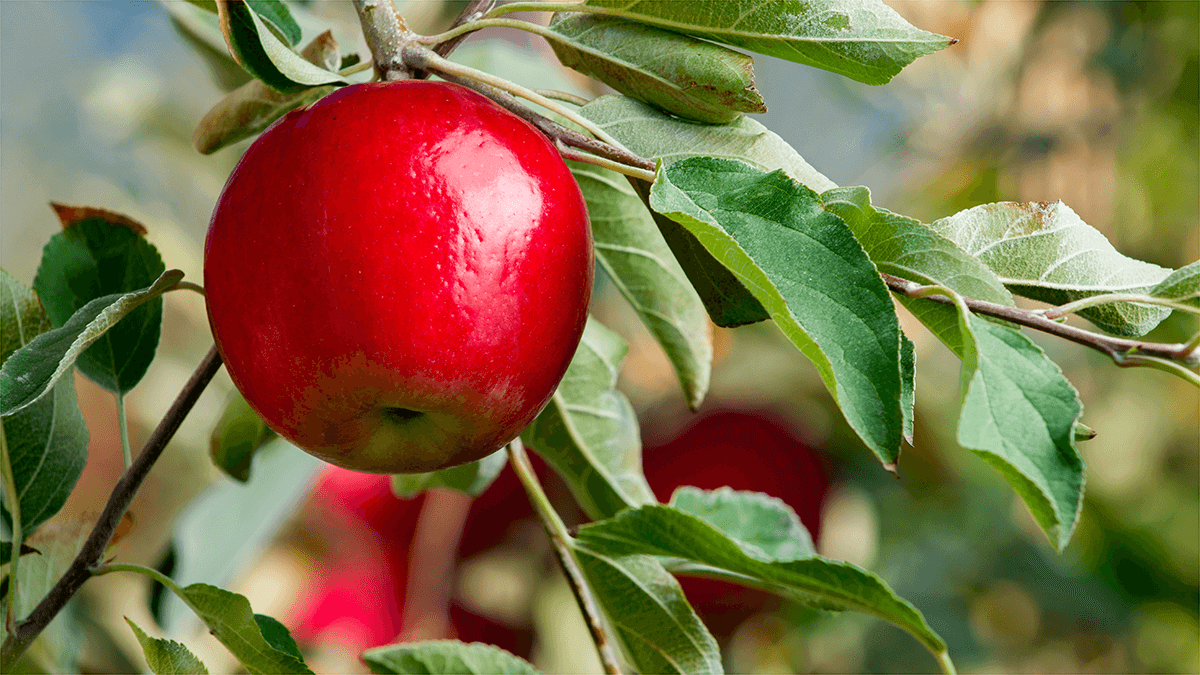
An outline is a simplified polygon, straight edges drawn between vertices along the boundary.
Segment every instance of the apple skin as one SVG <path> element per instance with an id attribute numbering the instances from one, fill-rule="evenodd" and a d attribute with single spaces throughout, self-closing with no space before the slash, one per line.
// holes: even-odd
<path id="1" fill-rule="evenodd" d="M 280 119 L 249 148 L 230 177 L 214 211 L 205 246 L 205 283 L 211 328 L 232 380 L 269 427 L 307 452 L 340 467 L 371 473 L 427 472 L 476 460 L 512 441 L 548 402 L 574 354 L 584 327 L 593 281 L 592 237 L 583 195 L 556 149 L 534 127 L 475 92 L 456 85 L 422 80 L 350 85 Z"/>

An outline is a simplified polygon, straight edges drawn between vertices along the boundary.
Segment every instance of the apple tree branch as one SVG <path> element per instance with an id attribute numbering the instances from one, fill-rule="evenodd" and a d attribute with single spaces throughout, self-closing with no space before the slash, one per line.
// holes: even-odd
<path id="1" fill-rule="evenodd" d="M 27 618 L 17 623 L 0 648 L 0 667 L 7 673 L 30 645 L 94 573 L 93 569 L 100 563 L 116 529 L 148 474 L 221 365 L 221 357 L 214 345 L 204 358 L 143 447 L 142 451 L 124 473 L 115 486 L 98 520 L 69 568 Z"/>

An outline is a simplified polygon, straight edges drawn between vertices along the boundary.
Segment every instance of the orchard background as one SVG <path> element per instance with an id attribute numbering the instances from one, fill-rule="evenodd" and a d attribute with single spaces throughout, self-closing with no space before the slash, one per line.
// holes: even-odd
<path id="1" fill-rule="evenodd" d="M 917 343 L 917 445 L 904 451 L 900 482 L 883 471 L 846 424 L 811 367 L 770 323 L 716 332 L 713 386 L 698 416 L 687 412 L 670 364 L 619 295 L 601 281 L 593 313 L 631 342 L 620 385 L 639 411 L 650 483 L 664 500 L 676 483 L 763 490 L 791 501 L 826 556 L 851 561 L 880 575 L 945 638 L 961 670 L 980 672 L 1200 672 L 1200 518 L 1197 389 L 1149 368 L 1118 370 L 1102 355 L 1042 335 L 1033 336 L 1079 389 L 1095 439 L 1079 446 L 1088 464 L 1088 493 L 1079 527 L 1064 554 L 1055 553 L 1020 501 L 993 470 L 954 443 L 959 361 L 920 327 L 905 332 Z M 1176 269 L 1200 258 L 1199 5 L 1191 2 L 922 2 L 887 3 L 920 28 L 961 39 L 960 44 L 916 61 L 886 87 L 867 87 L 823 71 L 755 56 L 757 85 L 771 110 L 757 118 L 839 185 L 870 185 L 876 203 L 927 222 L 983 202 L 1064 200 L 1127 255 Z M 457 556 L 455 537 L 413 539 L 422 502 L 436 499 L 450 533 L 470 505 L 465 497 L 441 493 L 407 502 L 388 497 L 388 481 L 331 470 L 304 454 L 265 453 L 245 488 L 220 475 L 207 457 L 209 435 L 233 386 L 222 372 L 190 415 L 131 508 L 135 524 L 119 545 L 120 560 L 159 566 L 173 538 L 180 574 L 245 593 L 257 611 L 276 617 L 294 631 L 318 672 L 362 671 L 357 652 L 397 637 L 458 636 L 494 642 L 530 657 L 546 673 L 597 669 L 589 637 L 540 533 L 530 517 L 526 499 L 508 475 L 470 512 Z M 4 2 L 0 4 L 0 69 L 3 227 L 0 266 L 28 284 L 43 243 L 59 226 L 47 202 L 94 205 L 130 215 L 144 224 L 168 264 L 199 280 L 203 236 L 218 192 L 247 142 L 205 157 L 191 147 L 192 128 L 222 93 L 248 79 L 234 66 L 212 69 L 188 47 L 159 3 Z M 720 642 L 729 672 L 919 672 L 930 668 L 928 653 L 898 629 L 860 614 L 819 614 L 748 592 L 700 586 L 687 587 Z M 121 616 L 152 626 L 150 583 L 130 574 L 91 579 L 56 628 L 83 637 L 74 647 L 87 670 L 127 672 L 140 667 L 141 651 Z M 159 356 L 128 400 L 133 446 L 138 448 L 211 342 L 201 297 L 188 293 L 167 294 Z M 77 391 L 91 435 L 87 470 L 56 523 L 87 528 L 122 468 L 112 396 L 78 376 Z M 599 85 L 561 70 L 541 39 L 501 29 L 472 37 L 455 55 L 515 81 L 599 95 Z M 159 614 L 215 673 L 235 665 L 223 648 L 191 627 L 186 609 L 166 599 Z M 350 3 L 311 3 L 347 52 L 368 53 Z M 397 2 L 413 29 L 432 34 L 457 14 L 461 2 Z M 1177 312 L 1148 338 L 1177 343 L 1196 331 L 1195 320 Z M 416 571 L 405 563 L 414 549 L 444 563 Z"/>

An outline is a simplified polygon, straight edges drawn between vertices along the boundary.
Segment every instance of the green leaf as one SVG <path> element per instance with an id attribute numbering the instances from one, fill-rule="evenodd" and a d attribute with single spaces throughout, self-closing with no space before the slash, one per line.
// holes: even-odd
<path id="1" fill-rule="evenodd" d="M 434 472 L 417 474 L 397 474 L 392 476 L 392 490 L 395 495 L 403 499 L 410 499 L 427 490 L 438 488 L 451 489 L 473 497 L 483 493 L 496 479 L 507 463 L 507 452 L 503 448 L 480 460 Z"/>
<path id="2" fill-rule="evenodd" d="M 404 675 L 537 675 L 538 671 L 529 663 L 495 646 L 479 643 L 466 643 L 450 640 L 439 640 L 415 643 L 388 645 L 364 651 L 361 657 L 372 673 Z"/>
<path id="3" fill-rule="evenodd" d="M 694 410 L 701 404 L 709 386 L 712 356 L 711 330 L 703 304 L 654 222 L 653 216 L 624 177 L 616 173 L 590 165 L 572 162 L 570 166 L 586 200 L 594 237 L 597 260 L 663 349 L 674 368 L 683 389 L 685 401 Z"/>
<path id="4" fill-rule="evenodd" d="M 522 434 L 522 440 L 536 451 L 564 478 L 582 509 L 593 519 L 605 518 L 626 508 L 655 501 L 655 497 L 642 472 L 640 434 L 636 416 L 628 400 L 615 387 L 620 364 L 628 348 L 621 337 L 589 317 L 581 342 L 563 379 L 546 408 Z"/>
<path id="5" fill-rule="evenodd" d="M 609 620 L 617 639 L 639 673 L 723 673 L 721 656 L 715 640 L 688 603 L 676 579 L 668 573 L 656 559 L 643 555 L 612 554 L 605 549 L 581 540 L 572 540 L 571 549 L 600 608 Z"/>
<path id="6" fill-rule="evenodd" d="M 1083 411 L 1077 393 L 1058 368 L 1037 345 L 1016 330 L 980 319 L 965 311 L 960 314 L 961 332 L 970 337 L 963 363 L 963 402 L 956 436 L 960 444 L 976 453 L 999 471 L 1028 506 L 1033 515 L 1059 550 L 1066 546 L 1077 523 L 1084 496 L 1084 463 L 1075 445 L 1075 427 Z"/>
<path id="7" fill-rule="evenodd" d="M 124 618 L 133 631 L 141 647 L 151 671 L 157 675 L 189 675 L 199 673 L 205 675 L 209 672 L 205 665 L 181 643 L 171 640 L 150 637 L 135 623 L 127 617 Z"/>
<path id="8" fill-rule="evenodd" d="M 0 420 L 19 500 L 23 534 L 26 538 L 44 522 L 60 510 L 82 473 L 87 457 L 88 432 L 76 399 L 75 384 L 72 378 L 65 378 L 49 388 L 53 393 L 21 411 Z M 0 361 L 5 366 L 26 345 L 51 328 L 51 323 L 34 293 L 6 272 L 0 269 Z M 2 485 L 0 485 L 0 518 L 11 527 L 11 517 Z M 20 378 L 26 375 L 19 364 L 1 371 Z M 5 552 L 0 557 L 0 563 L 7 563 L 12 553 Z"/>
<path id="9" fill-rule="evenodd" d="M 704 567 L 727 571 L 726 577 L 755 587 L 764 588 L 817 609 L 858 611 L 882 618 L 909 632 L 935 654 L 944 654 L 946 647 L 941 638 L 929 628 L 921 614 L 910 604 L 897 596 L 876 576 L 847 563 L 812 557 L 793 560 L 773 560 L 755 547 L 739 544 L 701 518 L 668 506 L 651 505 L 625 511 L 612 519 L 582 526 L 578 534 L 579 546 L 613 556 L 649 555 L 692 561 Z"/>
<path id="10" fill-rule="evenodd" d="M 1195 308 L 1200 310 L 1200 260 L 1175 271 L 1149 291 L 1149 295 L 1175 301 L 1180 304 Z"/>
<path id="11" fill-rule="evenodd" d="M 953 44 L 954 40 L 915 28 L 880 0 L 705 0 L 684 3 L 673 0 L 586 0 L 585 5 L 613 10 L 616 15 L 664 28 L 831 71 L 867 84 L 884 84 L 915 59 Z"/>
<path id="12" fill-rule="evenodd" d="M 234 59 L 249 73 L 280 93 L 293 94 L 314 86 L 333 84 L 342 85 L 349 84 L 341 76 L 307 61 L 272 33 L 254 11 L 243 0 L 217 0 L 221 29 Z"/>
<path id="13" fill-rule="evenodd" d="M 678 510 L 700 518 L 739 545 L 751 555 L 777 561 L 795 560 L 813 557 L 816 553 L 810 534 L 792 508 L 780 499 L 759 492 L 735 491 L 725 486 L 712 492 L 689 486 L 676 488 L 669 505 Z"/>
<path id="14" fill-rule="evenodd" d="M 0 364 L 6 361 L 17 350 L 30 342 L 34 337 L 52 329 L 53 325 L 35 293 L 26 287 L 6 271 L 0 269 Z"/>
<path id="15" fill-rule="evenodd" d="M 254 619 L 264 638 L 272 647 L 279 651 L 289 654 L 302 661 L 304 657 L 297 643 L 283 624 L 272 617 L 261 614 L 254 614 Z"/>
<path id="16" fill-rule="evenodd" d="M 831 189 L 822 194 L 826 209 L 840 216 L 850 228 L 879 271 L 925 285 L 944 286 L 964 296 L 1013 307 L 1012 296 L 997 276 L 987 266 L 923 223 L 871 205 L 869 191 L 865 186 Z M 955 308 L 929 300 L 900 297 L 900 301 L 961 358 L 964 350 Z"/>
<path id="17" fill-rule="evenodd" d="M 52 237 L 45 247 L 33 285 L 55 327 L 63 327 L 82 306 L 100 297 L 130 292 L 150 286 L 166 270 L 159 253 L 145 238 L 145 228 L 125 216 L 99 209 L 52 204 L 63 225 L 63 231 Z M 80 355 L 78 365 L 80 371 L 102 387 L 119 395 L 129 391 L 143 377 L 154 357 L 161 329 L 162 301 L 158 297 L 130 312 L 128 317 Z"/>
<path id="18" fill-rule="evenodd" d="M 11 355 L 0 369 L 0 416 L 8 417 L 35 403 L 53 388 L 54 384 L 69 371 L 81 353 L 137 307 L 156 298 L 176 285 L 184 275 L 178 270 L 167 270 L 150 287 L 131 293 L 110 295 L 93 300 L 82 307 L 61 327 L 40 335 Z"/>
<path id="19" fill-rule="evenodd" d="M 185 0 L 190 4 L 211 13 L 216 14 L 218 10 L 215 0 Z"/>
<path id="20" fill-rule="evenodd" d="M 1069 540 L 1083 488 L 1083 465 L 1073 444 L 1075 423 L 1082 412 L 1073 389 L 1055 365 L 1029 340 L 1012 329 L 972 316 L 966 325 L 955 307 L 925 299 L 900 299 L 933 333 L 964 360 L 964 406 L 959 425 L 959 442 L 996 466 L 1027 503 L 1037 519 L 1061 548 Z M 996 275 L 953 242 L 915 220 L 872 207 L 867 188 L 840 188 L 821 195 L 828 209 L 843 217 L 880 270 L 923 284 L 944 287 L 965 296 L 1009 306 L 1013 300 Z"/>
<path id="21" fill-rule="evenodd" d="M 302 37 L 301 29 L 292 16 L 286 5 L 279 0 L 246 0 L 246 4 L 260 17 L 271 25 L 286 41 L 289 45 L 294 46 L 298 44 Z"/>
<path id="22" fill-rule="evenodd" d="M 221 417 L 213 431 L 210 440 L 210 455 L 215 465 L 229 476 L 243 483 L 248 482 L 253 458 L 255 453 L 265 442 L 275 437 L 275 433 L 267 426 L 239 392 L 235 390 L 230 396 Z"/>
<path id="23" fill-rule="evenodd" d="M 584 14 L 556 14 L 547 29 L 554 38 L 549 42 L 562 65 L 601 81 L 626 95 L 648 103 L 683 118 L 709 123 L 723 123 L 735 120 L 743 113 L 763 113 L 767 108 L 754 85 L 752 57 L 721 46 L 658 28 L 613 17 Z"/>
<path id="24" fill-rule="evenodd" d="M 636 154 L 659 159 L 666 165 L 693 156 L 708 156 L 742 160 L 766 171 L 782 169 L 797 180 L 819 191 L 837 187 L 834 183 L 816 171 L 788 144 L 760 124 L 746 117 L 724 125 L 705 125 L 678 119 L 640 102 L 621 96 L 604 96 L 582 107 L 580 113 L 597 124 Z M 670 219 L 654 214 L 654 219 L 674 255 L 701 298 L 713 322 L 720 326 L 737 326 L 767 319 L 770 315 L 735 276 L 721 264 L 684 228 Z M 644 201 L 648 199 L 648 191 L 638 194 Z"/>
<path id="25" fill-rule="evenodd" d="M 790 341 L 812 362 L 852 428 L 887 467 L 898 460 L 903 427 L 900 332 L 892 301 L 875 268 L 842 219 L 825 210 L 818 195 L 778 170 L 767 175 L 742 162 L 697 157 L 660 169 L 650 195 L 652 208 L 682 224 L 752 291 Z"/>
<path id="26" fill-rule="evenodd" d="M 1012 296 L 995 273 L 984 264 L 930 227 L 914 219 L 872 206 L 868 189 L 863 186 L 830 189 L 820 196 L 826 208 L 843 219 L 881 272 L 926 285 L 943 285 L 964 296 L 1013 307 Z"/>
<path id="27" fill-rule="evenodd" d="M 753 119 L 744 116 L 729 124 L 719 125 L 698 124 L 670 116 L 648 105 L 624 96 L 610 95 L 597 98 L 580 108 L 579 112 L 615 138 L 631 151 L 641 156 L 661 160 L 667 165 L 692 157 L 704 156 L 740 160 L 767 172 L 780 169 L 799 182 L 820 193 L 838 186 L 814 169 L 783 139 Z"/>
<path id="28" fill-rule="evenodd" d="M 87 460 L 88 431 L 76 398 L 75 384 L 72 378 L 65 378 L 50 388 L 52 393 L 13 415 L 2 418 L 3 431 L 11 460 L 16 490 L 18 494 L 23 533 L 27 536 L 61 509 L 81 475 Z M 0 508 L 0 515 L 6 524 L 12 525 L 6 501 Z M 5 491 L 0 486 L 0 496 Z"/>
<path id="29" fill-rule="evenodd" d="M 1095 295 L 1111 293 L 1144 293 L 1164 280 L 1172 271 L 1121 255 L 1101 233 L 1085 223 L 1065 204 L 1002 202 L 975 207 L 930 224 L 932 228 L 986 264 L 1014 294 L 1057 305 Z M 1119 335 L 1132 337 L 1146 334 L 1171 313 L 1169 308 L 1128 303 L 1115 303 L 1080 310 L 1079 314 L 1103 330 Z"/>
<path id="30" fill-rule="evenodd" d="M 903 438 L 910 446 L 914 445 L 915 405 L 915 344 L 901 331 L 901 406 L 903 417 Z"/>
<path id="31" fill-rule="evenodd" d="M 251 80 L 227 95 L 202 118 L 193 133 L 193 145 L 201 154 L 209 154 L 229 145 L 262 132 L 277 119 L 293 109 L 313 103 L 333 91 L 333 86 L 312 87 L 290 94 L 283 94 L 269 87 L 260 80 Z M 330 31 L 326 31 L 309 43 L 300 54 L 305 60 L 329 70 L 337 70 L 341 61 L 339 48 Z"/>
<path id="32" fill-rule="evenodd" d="M 184 600 L 209 628 L 211 633 L 243 664 L 249 673 L 281 674 L 309 674 L 313 673 L 302 660 L 288 650 L 279 649 L 267 640 L 246 597 L 206 584 L 193 584 L 182 589 Z M 274 621 L 269 630 L 276 630 L 283 627 Z"/>

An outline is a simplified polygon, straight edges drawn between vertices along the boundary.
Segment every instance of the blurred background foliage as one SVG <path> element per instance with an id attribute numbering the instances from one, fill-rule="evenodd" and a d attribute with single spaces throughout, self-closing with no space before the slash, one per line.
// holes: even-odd
<path id="1" fill-rule="evenodd" d="M 902 455 L 900 481 L 885 473 L 849 431 L 810 366 L 768 324 L 715 332 L 717 362 L 711 393 L 698 416 L 686 411 L 666 358 L 611 288 L 596 295 L 596 315 L 632 342 L 621 383 L 640 413 L 650 482 L 664 500 L 678 483 L 758 489 L 787 499 L 810 527 L 822 553 L 876 570 L 943 635 L 963 672 L 1200 672 L 1200 398 L 1194 388 L 1155 370 L 1122 370 L 1080 347 L 1035 336 L 1078 388 L 1097 438 L 1082 445 L 1089 485 L 1081 524 L 1065 554 L 1056 555 L 1001 477 L 954 443 L 959 361 L 901 312 L 918 360 L 916 445 Z M 961 39 L 956 47 L 918 61 L 884 88 L 871 88 L 822 72 L 759 56 L 756 79 L 771 110 L 759 118 L 838 184 L 870 186 L 879 205 L 928 221 L 991 200 L 1063 200 L 1127 254 L 1173 268 L 1200 258 L 1200 2 L 890 1 L 914 25 Z M 134 526 L 116 551 L 121 559 L 174 568 L 180 578 L 228 585 L 292 628 L 320 672 L 363 672 L 356 650 L 394 640 L 449 636 L 493 642 L 530 656 L 548 673 L 596 670 L 589 640 L 518 487 L 508 473 L 476 502 L 442 492 L 403 502 L 390 496 L 386 479 L 323 469 L 282 448 L 265 454 L 246 488 L 217 475 L 207 458 L 208 435 L 232 386 L 222 373 L 185 424 L 133 506 Z M 145 223 L 168 264 L 200 279 L 203 237 L 213 203 L 246 142 L 206 158 L 191 149 L 191 129 L 208 108 L 246 77 L 218 53 L 198 54 L 161 5 L 151 2 L 0 2 L 0 200 L 3 204 L 0 264 L 25 283 L 32 279 L 43 243 L 58 228 L 47 201 L 92 205 L 126 213 Z M 915 640 L 866 616 L 816 614 L 758 594 L 713 584 L 689 584 L 686 589 L 721 642 L 731 672 L 925 672 L 933 666 Z M 65 639 L 42 647 L 25 666 L 125 673 L 145 666 L 121 615 L 187 642 L 218 673 L 235 664 L 141 580 L 113 575 L 93 580 L 51 631 Z M 210 342 L 202 300 L 193 294 L 168 295 L 160 357 L 130 399 L 134 445 L 147 436 Z M 89 467 L 59 521 L 79 524 L 102 505 L 121 465 L 112 398 L 81 378 L 77 385 L 91 434 Z M 365 52 L 349 3 L 313 2 L 306 9 L 332 28 L 344 52 Z M 400 2 L 415 29 L 432 33 L 455 14 L 461 2 Z M 1196 321 L 1176 315 L 1150 337 L 1175 342 L 1197 331 Z M 501 31 L 495 37 L 543 59 L 551 52 L 527 36 Z M 579 520 L 562 488 L 546 477 L 569 519 Z"/>

